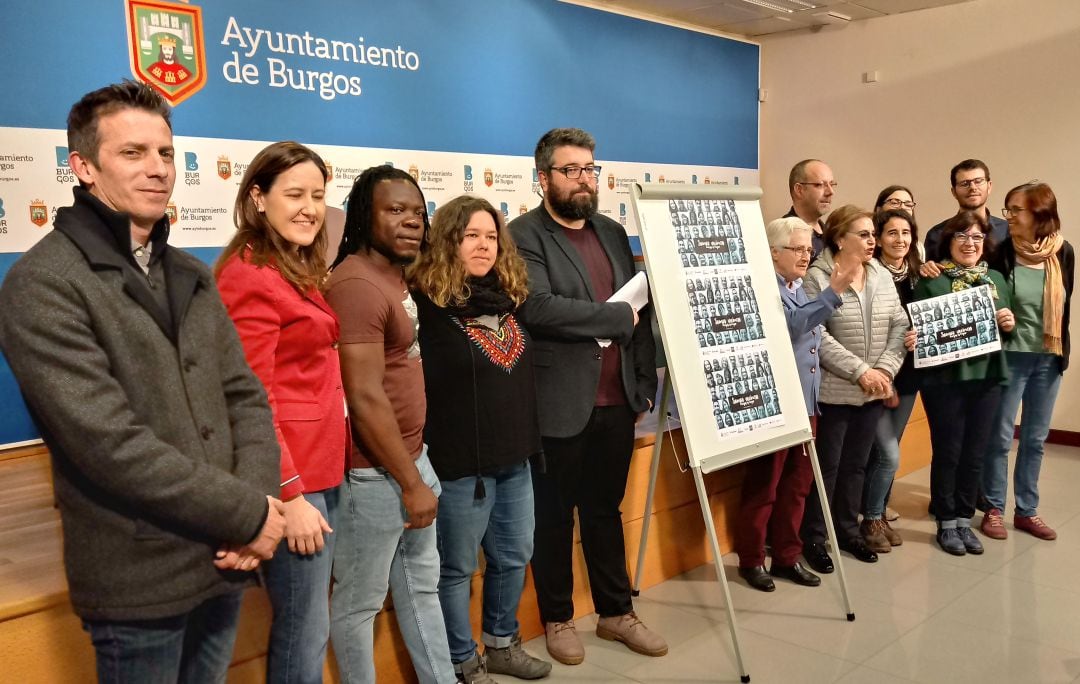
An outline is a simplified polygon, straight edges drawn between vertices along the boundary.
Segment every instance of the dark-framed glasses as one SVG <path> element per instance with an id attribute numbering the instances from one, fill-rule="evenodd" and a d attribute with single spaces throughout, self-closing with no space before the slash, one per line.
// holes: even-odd
<path id="1" fill-rule="evenodd" d="M 552 167 L 552 170 L 560 172 L 569 179 L 574 180 L 579 179 L 583 173 L 586 174 L 586 177 L 595 179 L 600 177 L 602 167 L 599 165 L 587 165 L 585 166 L 571 165 L 560 167 Z"/>
<path id="2" fill-rule="evenodd" d="M 980 177 L 957 182 L 956 187 L 967 189 L 973 186 L 980 189 L 988 180 L 986 177 Z"/>
<path id="3" fill-rule="evenodd" d="M 1001 210 L 1003 216 L 1007 219 L 1016 216 L 1025 211 L 1030 211 L 1029 209 L 1021 207 L 1016 206 L 1012 207 L 1006 207 Z"/>
<path id="4" fill-rule="evenodd" d="M 906 209 L 914 209 L 918 204 L 914 201 L 904 201 L 898 198 L 892 198 L 885 200 L 884 205 L 893 208 L 898 208 L 902 207 Z"/>

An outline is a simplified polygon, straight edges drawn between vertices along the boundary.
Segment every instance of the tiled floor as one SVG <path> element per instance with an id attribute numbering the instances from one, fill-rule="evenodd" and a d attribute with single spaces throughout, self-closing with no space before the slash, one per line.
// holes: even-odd
<path id="1" fill-rule="evenodd" d="M 723 558 L 736 612 L 742 656 L 753 683 L 824 682 L 887 684 L 892 682 L 975 683 L 1080 682 L 1080 449 L 1048 445 L 1042 473 L 1040 515 L 1059 531 L 1059 539 L 1049 543 L 1014 531 L 1007 515 L 1008 541 L 984 540 L 986 554 L 953 558 L 933 544 L 934 522 L 927 517 L 929 467 L 896 481 L 892 504 L 903 516 L 895 525 L 906 542 L 875 564 L 863 564 L 846 555 L 843 559 L 856 621 L 847 623 L 837 574 L 825 575 L 821 588 L 805 588 L 780 580 L 774 593 L 753 591 L 737 576 L 735 555 Z M 677 682 L 739 682 L 739 678 L 721 589 L 709 564 L 644 591 L 635 606 L 643 619 L 667 638 L 671 649 L 666 657 L 653 659 L 635 655 L 620 645 L 598 639 L 594 633 L 595 615 L 576 622 L 587 649 L 586 662 L 573 668 L 556 664 L 550 682 L 673 684 Z M 549 660 L 542 637 L 525 645 L 532 653 Z"/>

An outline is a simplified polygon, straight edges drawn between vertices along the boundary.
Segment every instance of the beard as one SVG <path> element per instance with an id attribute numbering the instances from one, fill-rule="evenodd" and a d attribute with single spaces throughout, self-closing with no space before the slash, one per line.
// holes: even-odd
<path id="1" fill-rule="evenodd" d="M 571 221 L 588 219 L 598 211 L 598 190 L 580 186 L 579 188 L 569 192 L 563 193 L 557 192 L 554 188 L 550 188 L 547 198 L 552 209 L 558 216 Z M 589 194 L 585 195 L 578 194 L 583 190 Z"/>

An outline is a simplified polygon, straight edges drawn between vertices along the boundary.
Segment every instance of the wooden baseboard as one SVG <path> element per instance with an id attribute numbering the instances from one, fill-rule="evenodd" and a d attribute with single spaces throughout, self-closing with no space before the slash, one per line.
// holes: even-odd
<path id="1" fill-rule="evenodd" d="M 1046 442 L 1052 444 L 1076 447 L 1080 446 L 1080 432 L 1067 430 L 1050 429 Z M 1020 431 L 1020 426 L 1016 425 L 1014 429 L 1013 439 L 1019 439 Z"/>
<path id="2" fill-rule="evenodd" d="M 1076 447 L 1080 447 L 1080 432 L 1068 430 L 1061 430 L 1051 429 L 1046 442 L 1059 445 Z"/>

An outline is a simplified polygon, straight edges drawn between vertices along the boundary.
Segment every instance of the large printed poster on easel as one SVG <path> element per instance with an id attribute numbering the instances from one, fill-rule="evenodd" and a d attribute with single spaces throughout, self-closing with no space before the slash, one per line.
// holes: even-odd
<path id="1" fill-rule="evenodd" d="M 764 339 L 764 329 L 746 253 L 743 231 L 733 199 L 670 199 L 668 208 L 682 266 L 688 300 L 701 353 L 700 365 L 708 386 L 715 423 L 721 437 L 783 425 L 772 365 Z"/>
<path id="2" fill-rule="evenodd" d="M 707 472 L 809 439 L 811 434 L 761 216 L 757 190 L 730 186 L 715 188 L 668 188 L 643 185 L 636 200 L 640 235 L 672 383 L 691 460 Z"/>
<path id="3" fill-rule="evenodd" d="M 815 476 L 829 539 L 835 536 L 792 347 L 758 201 L 759 188 L 674 188 L 639 184 L 632 195 L 655 310 L 668 364 L 660 410 L 663 414 L 670 382 L 678 407 L 693 478 L 728 614 L 729 626 L 741 682 L 751 681 L 742 658 L 736 618 L 703 474 L 803 443 Z M 848 621 L 854 620 L 841 558 L 835 558 Z M 645 520 L 649 518 L 657 468 L 658 450 L 654 451 Z M 647 544 L 647 523 L 639 547 L 642 551 Z M 638 575 L 641 571 L 643 555 L 639 550 Z"/>

